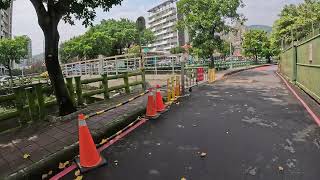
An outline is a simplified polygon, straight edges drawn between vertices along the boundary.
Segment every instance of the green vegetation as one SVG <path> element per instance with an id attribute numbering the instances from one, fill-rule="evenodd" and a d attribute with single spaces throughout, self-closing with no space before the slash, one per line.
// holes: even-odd
<path id="1" fill-rule="evenodd" d="M 66 63 L 72 61 L 72 58 L 89 59 L 95 58 L 99 55 L 110 56 L 123 54 L 125 49 L 129 49 L 133 45 L 139 44 L 139 32 L 136 27 L 136 24 L 130 20 L 124 19 L 119 20 L 119 21 L 111 19 L 112 20 L 103 20 L 100 24 L 93 27 L 88 30 L 85 34 L 72 39 L 62 44 L 60 52 L 62 62 Z M 142 45 L 146 45 L 154 40 L 154 35 L 151 30 L 144 30 L 141 35 L 141 41 Z"/>
<path id="2" fill-rule="evenodd" d="M 13 39 L 0 39 L 0 64 L 7 68 L 12 79 L 13 74 L 12 69 L 13 63 L 15 63 L 20 64 L 20 60 L 26 57 L 27 55 L 27 42 L 28 42 L 27 38 L 23 36 L 20 36 Z"/>
<path id="3" fill-rule="evenodd" d="M 296 40 L 300 40 L 300 39 L 305 37 L 309 34 L 313 34 L 315 29 L 319 28 L 320 22 L 320 18 L 319 14 L 320 10 L 320 0 L 306 0 L 302 3 L 297 5 L 291 4 L 284 7 L 279 16 L 280 16 L 278 20 L 276 20 L 273 26 L 272 36 L 272 40 L 274 44 L 276 44 L 279 49 L 282 43 L 289 44 Z"/>
<path id="4" fill-rule="evenodd" d="M 272 32 L 272 27 L 264 25 L 252 25 L 248 26 L 248 29 L 251 30 L 259 30 L 266 31 L 268 34 Z"/>
<path id="5" fill-rule="evenodd" d="M 275 53 L 271 47 L 270 39 L 268 38 L 267 33 L 266 31 L 258 30 L 249 30 L 249 31 L 245 33 L 244 37 L 243 46 L 245 56 L 254 57 L 257 62 L 259 57 L 264 57 L 268 59 L 270 63 L 271 57 Z"/>
<path id="6" fill-rule="evenodd" d="M 229 21 L 242 21 L 242 16 L 238 12 L 238 8 L 243 5 L 241 0 L 223 0 L 225 1 L 217 0 L 180 0 L 177 4 L 179 12 L 184 18 L 180 19 L 178 23 L 178 28 L 181 29 L 187 28 L 189 33 L 191 37 L 191 43 L 194 48 L 193 52 L 197 52 L 199 57 L 206 58 L 211 57 L 211 67 L 214 67 L 213 53 L 221 48 L 223 41 L 220 36 L 222 34 L 226 32 L 230 29 L 226 22 Z"/>
<path id="7" fill-rule="evenodd" d="M 105 1 L 101 0 L 97 1 L 59 0 L 30 0 L 36 12 L 38 18 L 38 22 L 40 26 L 43 31 L 45 39 L 45 60 L 50 79 L 55 91 L 55 93 L 59 107 L 60 115 L 65 115 L 74 112 L 76 109 L 73 104 L 65 84 L 61 69 L 58 58 L 58 47 L 60 38 L 58 30 L 58 26 L 59 22 L 63 19 L 66 23 L 74 24 L 74 19 L 81 20 L 85 26 L 91 25 L 93 20 L 96 16 L 96 9 L 99 7 L 106 12 L 110 10 L 114 5 L 119 5 L 123 0 L 111 0 Z M 0 0 L 0 9 L 4 9 L 8 8 L 12 0 Z"/>
<path id="8" fill-rule="evenodd" d="M 181 47 L 173 47 L 175 48 L 171 48 L 170 51 L 171 54 L 180 54 L 186 52 L 184 51 L 186 50 Z"/>

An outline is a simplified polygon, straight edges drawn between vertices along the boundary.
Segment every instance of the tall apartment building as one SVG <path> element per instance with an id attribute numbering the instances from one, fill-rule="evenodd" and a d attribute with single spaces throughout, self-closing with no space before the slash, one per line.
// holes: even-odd
<path id="1" fill-rule="evenodd" d="M 12 5 L 11 3 L 11 7 L 6 10 L 0 10 L 0 38 L 11 38 L 12 36 Z"/>
<path id="2" fill-rule="evenodd" d="M 148 27 L 151 31 L 155 33 L 156 39 L 150 46 L 152 52 L 158 51 L 169 52 L 171 48 L 184 45 L 185 43 L 189 41 L 188 37 L 188 33 L 186 31 L 182 32 L 178 31 L 175 27 L 177 22 L 181 17 L 178 13 L 176 4 L 177 0 L 166 0 L 166 1 L 156 6 L 148 11 L 149 15 L 148 20 Z"/>
<path id="3" fill-rule="evenodd" d="M 12 5 L 11 3 L 11 7 L 6 10 L 0 10 L 0 39 L 5 38 L 11 38 L 12 36 Z M 6 72 L 6 68 L 1 65 L 0 66 L 0 75 L 4 75 Z"/>

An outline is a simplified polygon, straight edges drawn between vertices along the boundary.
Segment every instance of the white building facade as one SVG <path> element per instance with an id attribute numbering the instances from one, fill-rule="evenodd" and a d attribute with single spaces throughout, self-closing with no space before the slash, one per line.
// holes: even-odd
<path id="1" fill-rule="evenodd" d="M 6 10 L 0 10 L 0 39 L 7 38 L 11 38 L 12 36 L 12 5 L 11 3 L 11 7 Z M 6 72 L 6 68 L 4 68 L 1 64 L 0 67 L 0 75 L 4 75 Z"/>
<path id="2" fill-rule="evenodd" d="M 11 38 L 12 36 L 12 4 L 11 7 L 6 10 L 0 10 L 0 38 Z"/>
<path id="3" fill-rule="evenodd" d="M 176 4 L 177 0 L 168 0 L 156 6 L 148 11 L 149 15 L 148 18 L 148 28 L 156 35 L 156 39 L 153 43 L 149 45 L 150 51 L 155 52 L 169 52 L 171 48 L 179 46 L 183 46 L 184 44 L 188 42 L 188 36 L 187 32 L 181 32 L 176 29 L 177 20 L 181 17 L 178 13 Z"/>

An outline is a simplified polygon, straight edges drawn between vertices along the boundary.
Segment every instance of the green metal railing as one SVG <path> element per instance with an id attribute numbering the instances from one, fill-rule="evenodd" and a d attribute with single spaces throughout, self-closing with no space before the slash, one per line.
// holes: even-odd
<path id="1" fill-rule="evenodd" d="M 320 103 L 320 43 L 320 35 L 316 35 L 315 37 L 309 38 L 303 42 L 294 45 L 282 52 L 280 58 L 280 72 L 288 78 L 291 81 L 297 85 L 305 91 L 317 101 Z"/>
<path id="2" fill-rule="evenodd" d="M 31 122 L 44 120 L 47 113 L 47 108 L 57 103 L 53 95 L 52 87 L 45 83 L 37 83 L 35 84 L 26 85 L 13 88 L 13 93 L 5 95 L 0 95 L 0 104 L 10 103 L 15 105 L 7 110 L 1 109 L 0 121 L 18 117 L 18 123 L 21 127 Z M 108 76 L 105 74 L 98 78 L 81 80 L 80 76 L 76 77 L 66 78 L 66 83 L 70 96 L 72 100 L 75 105 L 81 105 L 93 96 L 100 94 L 103 94 L 103 97 L 105 100 L 110 98 L 110 92 L 123 89 L 125 93 L 129 94 L 131 90 L 130 87 L 135 86 L 141 85 L 144 90 L 146 89 L 145 72 L 146 71 L 142 70 L 138 72 L 125 72 L 118 75 Z M 101 87 L 94 88 L 94 90 L 87 90 L 83 89 L 83 85 L 91 84 L 89 83 L 101 83 Z M 118 79 L 123 79 L 123 85 L 109 87 L 109 80 L 115 80 Z M 130 82 L 130 77 L 135 77 L 140 75 L 142 80 Z"/>

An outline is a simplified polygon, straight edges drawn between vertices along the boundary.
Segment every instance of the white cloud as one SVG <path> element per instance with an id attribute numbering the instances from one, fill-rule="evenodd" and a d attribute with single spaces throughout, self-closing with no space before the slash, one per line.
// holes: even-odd
<path id="1" fill-rule="evenodd" d="M 33 47 L 33 54 L 37 54 L 43 52 L 43 34 L 37 22 L 37 18 L 34 10 L 29 0 L 14 0 L 13 33 L 15 35 L 28 35 L 32 39 Z M 240 10 L 248 19 L 247 25 L 255 24 L 272 25 L 273 21 L 277 18 L 277 15 L 285 4 L 292 3 L 302 2 L 304 0 L 267 0 L 269 1 L 261 0 L 244 0 L 246 7 Z M 113 7 L 110 12 L 103 12 L 100 10 L 97 11 L 97 17 L 95 23 L 99 22 L 103 19 L 116 18 L 114 19 L 124 18 L 128 18 L 134 20 L 141 15 L 146 16 L 147 14 L 147 10 L 153 6 L 163 1 L 164 0 L 125 0 L 122 2 L 122 6 Z M 82 23 L 77 21 L 75 26 L 71 26 L 62 22 L 61 22 L 59 26 L 60 36 L 62 42 L 67 40 L 73 37 L 81 34 L 85 32 L 86 28 L 80 24 Z"/>

